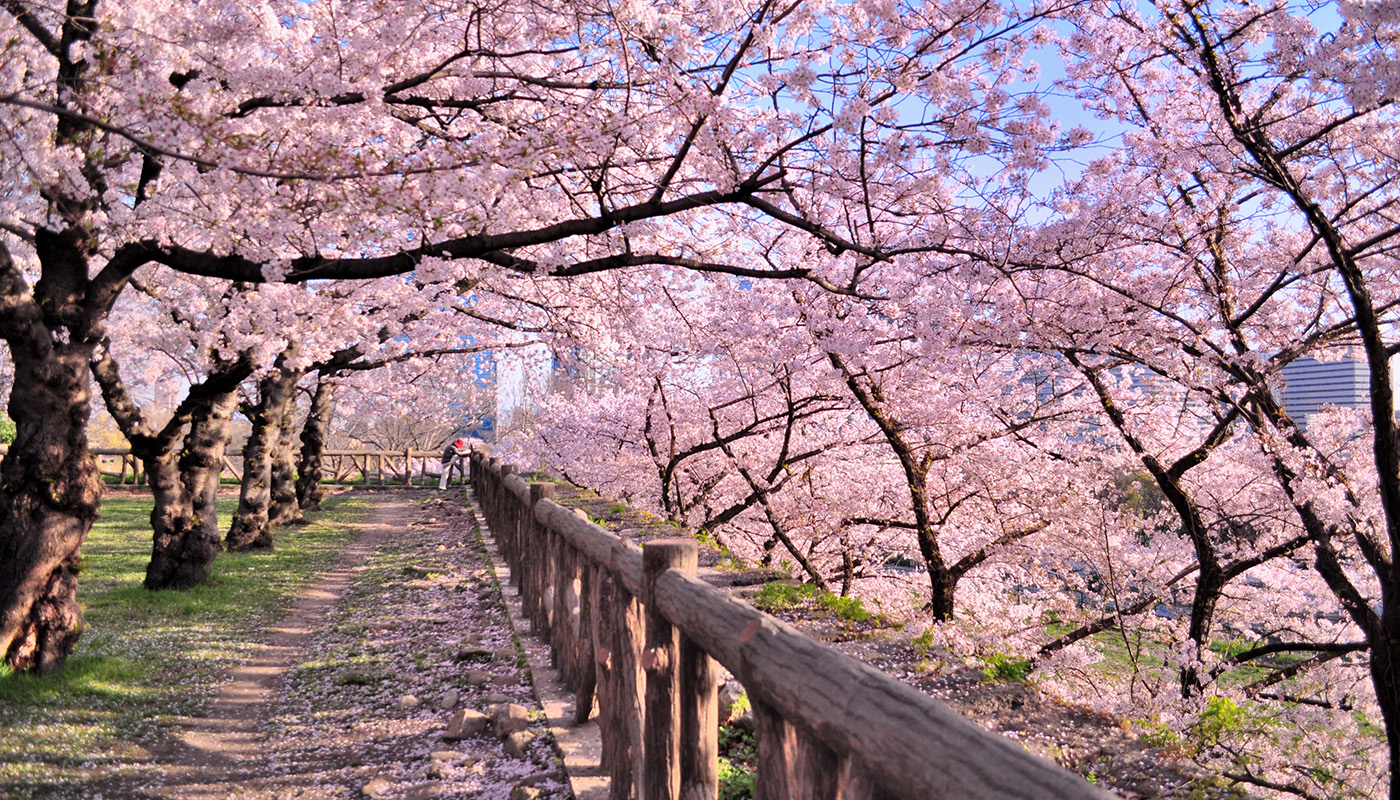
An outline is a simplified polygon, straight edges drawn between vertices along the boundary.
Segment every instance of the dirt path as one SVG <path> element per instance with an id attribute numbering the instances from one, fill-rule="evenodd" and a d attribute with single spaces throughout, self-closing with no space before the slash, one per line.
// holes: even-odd
<path id="1" fill-rule="evenodd" d="M 333 570 L 322 575 L 320 580 L 302 594 L 281 626 L 270 629 L 268 639 L 251 659 L 231 673 L 230 679 L 213 702 L 208 717 L 188 719 L 188 727 L 158 759 L 166 766 L 166 782 L 158 796 L 195 800 L 248 797 L 251 783 L 266 782 L 267 756 L 260 724 L 268 717 L 277 678 L 300 659 L 310 645 L 312 635 L 353 580 L 355 568 L 400 527 L 417 503 L 397 497 L 379 498 L 369 518 L 355 524 L 359 530 Z"/>
<path id="2" fill-rule="evenodd" d="M 460 497 L 449 492 L 366 496 L 375 506 L 335 567 L 301 595 L 293 610 L 246 664 L 233 672 L 204 717 L 185 720 L 163 746 L 150 749 L 154 760 L 140 776 L 108 787 L 101 800 L 428 800 L 560 800 L 570 796 L 567 775 L 558 768 L 558 752 L 544 718 L 476 520 Z M 502 722 L 466 731 L 452 723 L 464 715 L 491 718 L 499 711 L 521 722 L 502 732 Z"/>

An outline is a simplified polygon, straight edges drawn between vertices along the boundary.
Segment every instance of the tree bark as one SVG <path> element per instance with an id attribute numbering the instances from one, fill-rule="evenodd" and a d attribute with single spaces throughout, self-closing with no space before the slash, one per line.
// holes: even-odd
<path id="1" fill-rule="evenodd" d="M 274 453 L 271 469 L 272 486 L 269 519 L 271 525 L 301 524 L 305 522 L 298 502 L 296 482 L 295 426 L 296 398 L 294 380 L 291 389 L 285 399 L 279 425 L 276 449 Z M 298 373 L 297 380 L 302 373 Z"/>
<path id="2" fill-rule="evenodd" d="M 144 584 L 150 590 L 189 588 L 204 580 L 220 548 L 214 501 L 232 410 L 236 403 L 235 388 L 254 368 L 248 357 L 218 365 L 206 381 L 193 386 L 162 430 L 151 428 L 120 377 L 119 365 L 103 343 L 91 358 L 92 374 L 101 388 L 106 405 L 141 464 L 154 500 L 150 518 L 154 542 Z M 177 457 L 175 445 L 188 424 L 183 454 Z M 207 471 L 214 468 L 212 480 Z"/>
<path id="3" fill-rule="evenodd" d="M 61 667 L 80 636 L 83 620 L 76 593 L 82 543 L 98 513 L 101 493 L 100 473 L 86 446 L 90 407 L 88 362 L 101 336 L 101 322 L 130 275 L 131 265 L 109 263 L 96 277 L 88 278 L 88 259 L 95 245 L 82 230 L 69 229 L 59 233 L 42 230 L 36 234 L 34 246 L 44 273 L 31 289 L 4 244 L 0 241 L 0 336 L 8 343 L 15 373 L 8 411 L 16 426 L 16 436 L 0 465 L 0 653 L 9 669 L 50 673 Z"/>
<path id="4" fill-rule="evenodd" d="M 200 583 L 207 577 L 209 569 L 222 546 L 216 508 L 223 459 L 229 442 L 232 416 L 237 404 L 236 394 L 230 390 L 209 399 L 195 409 L 179 462 L 180 481 L 189 504 L 190 524 L 183 539 L 178 541 L 169 569 L 157 571 L 157 558 L 154 552 L 145 583 L 147 588 L 182 588 Z"/>
<path id="5" fill-rule="evenodd" d="M 101 483 L 98 471 L 86 448 L 89 405 L 87 365 L 90 343 L 54 344 L 46 327 L 34 319 L 32 328 L 7 333 L 16 374 L 8 411 L 18 433 L 0 465 L 0 646 L 6 666 L 17 671 L 53 672 L 60 668 L 77 641 L 83 626 L 81 609 L 76 599 L 81 545 L 96 518 L 100 503 Z"/>
<path id="6" fill-rule="evenodd" d="M 150 590 L 189 588 L 204 581 L 221 547 L 219 529 L 215 507 L 220 472 L 236 397 L 231 390 L 202 399 L 193 410 L 184 448 L 178 460 L 168 451 L 144 462 L 151 482 L 154 502 L 151 518 L 153 529 L 153 549 L 144 584 Z"/>
<path id="7" fill-rule="evenodd" d="M 321 483 L 323 476 L 323 453 L 334 410 L 334 396 L 336 385 L 321 373 L 302 432 L 296 491 L 298 505 L 304 511 L 318 511 L 323 498 Z"/>
<path id="8" fill-rule="evenodd" d="M 238 552 L 273 548 L 273 536 L 270 521 L 273 458 L 280 436 L 287 401 L 293 392 L 301 374 L 286 368 L 285 363 L 293 352 L 290 348 L 277 358 L 276 369 L 260 382 L 258 403 L 246 410 L 253 428 L 244 449 L 244 472 L 240 492 L 240 502 L 225 540 L 227 549 Z"/>

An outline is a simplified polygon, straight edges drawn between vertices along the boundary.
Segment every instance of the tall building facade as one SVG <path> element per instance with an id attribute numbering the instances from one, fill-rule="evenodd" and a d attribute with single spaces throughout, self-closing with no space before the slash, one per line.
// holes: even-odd
<path id="1" fill-rule="evenodd" d="M 1282 369 L 1283 384 L 1282 399 L 1285 408 L 1294 419 L 1301 422 L 1327 405 L 1352 408 L 1366 408 L 1369 404 L 1369 370 L 1365 362 L 1353 359 L 1343 359 L 1335 361 L 1322 361 L 1309 357 L 1296 360 Z"/>

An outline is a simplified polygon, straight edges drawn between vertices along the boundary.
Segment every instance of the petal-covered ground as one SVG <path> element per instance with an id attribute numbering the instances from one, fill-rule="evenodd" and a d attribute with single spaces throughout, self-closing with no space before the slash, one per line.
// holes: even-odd
<path id="1" fill-rule="evenodd" d="M 251 704 L 223 695 L 214 707 L 257 718 L 250 731 L 229 731 L 195 720 L 177 751 L 158 786 L 147 786 L 140 795 L 176 798 L 373 798 L 380 800 L 423 798 L 551 798 L 571 796 L 543 722 L 493 573 L 471 515 L 456 494 L 427 498 L 384 499 L 361 540 L 373 539 L 332 600 L 310 614 L 299 608 L 284 626 L 310 625 L 308 634 Z M 453 718 L 493 717 L 498 717 L 451 737 Z M 225 693 L 240 691 L 238 675 Z"/>

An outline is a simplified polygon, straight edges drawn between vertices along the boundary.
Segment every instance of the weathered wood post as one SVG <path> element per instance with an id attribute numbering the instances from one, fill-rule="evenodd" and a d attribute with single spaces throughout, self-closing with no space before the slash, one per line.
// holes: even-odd
<path id="1" fill-rule="evenodd" d="M 522 550 L 526 553 L 530 568 L 526 575 L 528 591 L 532 601 L 526 610 L 534 632 L 542 638 L 549 640 L 549 621 L 551 598 L 551 542 L 554 535 L 547 525 L 536 524 L 524 531 L 524 539 L 521 544 Z"/>
<path id="2" fill-rule="evenodd" d="M 524 522 L 519 514 L 513 493 L 507 485 L 507 479 L 516 472 L 513 464 L 503 463 L 500 465 L 498 495 L 499 513 L 501 517 L 501 530 L 516 531 Z"/>
<path id="3" fill-rule="evenodd" d="M 544 638 L 548 639 L 548 618 L 541 584 L 542 576 L 548 572 L 547 562 L 550 556 L 550 543 L 556 536 L 547 526 L 539 522 L 532 511 L 543 498 L 553 500 L 556 496 L 556 487 L 550 482 L 531 483 L 530 504 L 531 508 L 527 522 L 521 529 L 522 537 L 515 545 L 521 552 L 521 559 L 530 561 L 530 570 L 526 573 L 530 583 L 521 585 L 523 603 L 526 593 L 531 596 L 524 608 L 534 630 Z"/>
<path id="4" fill-rule="evenodd" d="M 718 792 L 718 696 L 719 670 L 717 661 L 682 633 L 680 644 L 681 718 L 681 800 L 714 800 Z M 696 574 L 693 560 L 688 574 Z"/>
<path id="5" fill-rule="evenodd" d="M 610 800 L 631 800 L 641 797 L 642 771 L 640 761 L 642 750 L 642 733 L 645 710 L 644 694 L 647 677 L 640 669 L 643 623 L 640 605 L 622 584 L 620 577 L 604 571 L 598 615 L 598 638 L 605 645 L 598 648 L 600 729 L 611 733 L 604 736 L 602 760 L 610 780 Z"/>
<path id="6" fill-rule="evenodd" d="M 797 797 L 819 800 L 853 797 L 875 797 L 874 789 L 865 782 L 852 780 L 858 776 L 847 775 L 843 781 L 843 767 L 854 767 L 849 759 L 832 752 L 803 733 L 766 704 L 751 699 L 758 742 L 758 758 L 754 794 L 755 800 L 786 800 Z M 858 782 L 861 792 L 852 792 Z"/>
<path id="7" fill-rule="evenodd" d="M 532 590 L 536 601 L 533 607 L 532 630 L 543 639 L 549 641 L 551 637 L 551 620 L 553 608 L 555 561 L 558 551 L 557 535 L 547 527 L 541 525 L 533 532 L 530 545 L 536 555 L 537 572 L 533 575 Z M 551 662 L 554 663 L 554 657 L 551 653 Z"/>
<path id="8" fill-rule="evenodd" d="M 501 460 L 497 457 L 492 457 L 486 465 L 487 471 L 489 472 L 487 493 L 489 498 L 487 505 L 492 515 L 498 515 L 499 511 L 503 493 L 501 469 Z M 488 516 L 488 523 L 497 534 L 508 533 L 498 516 L 493 519 Z M 513 567 L 513 576 L 515 571 Z"/>
<path id="9" fill-rule="evenodd" d="M 688 539 L 662 539 L 648 542 L 643 547 L 643 583 L 642 598 L 646 611 L 646 644 L 641 661 L 646 674 L 646 710 L 643 738 L 643 800 L 679 800 L 681 785 L 681 728 L 682 686 L 680 664 L 680 633 L 658 610 L 653 599 L 656 578 L 673 567 L 689 574 L 695 574 L 697 558 L 696 542 Z"/>
<path id="10" fill-rule="evenodd" d="M 577 628 L 575 635 L 575 658 L 578 671 L 574 720 L 579 724 L 587 721 L 592 712 L 597 683 L 597 673 L 593 656 L 596 637 L 594 615 L 598 612 L 597 607 L 599 568 L 582 553 L 578 553 L 580 580 L 578 603 Z"/>
<path id="11" fill-rule="evenodd" d="M 551 647 L 564 684 L 577 695 L 582 693 L 585 685 L 589 686 L 587 696 L 580 702 L 591 706 L 591 676 L 593 671 L 591 656 L 591 632 L 584 627 L 583 616 L 588 558 L 581 552 L 560 532 L 556 532 L 556 541 L 561 546 L 554 586 L 554 610 L 551 619 Z"/>
<path id="12" fill-rule="evenodd" d="M 559 671 L 564 684 L 571 692 L 576 688 L 575 671 L 571 657 L 571 633 L 570 628 L 573 614 L 568 601 L 573 582 L 573 549 L 561 533 L 549 530 L 549 538 L 551 570 L 548 616 L 549 622 L 549 638 L 552 663 Z"/>

